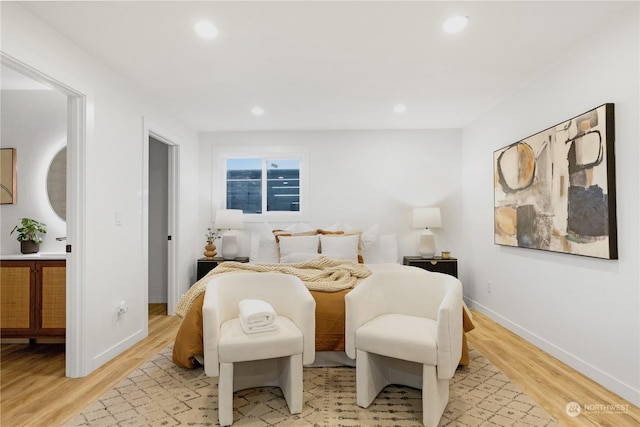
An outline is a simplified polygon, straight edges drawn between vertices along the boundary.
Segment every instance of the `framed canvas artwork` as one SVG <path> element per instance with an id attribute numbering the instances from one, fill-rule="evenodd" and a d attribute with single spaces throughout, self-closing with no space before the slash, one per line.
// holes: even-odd
<path id="1" fill-rule="evenodd" d="M 0 151 L 0 204 L 15 204 L 17 200 L 16 187 L 16 148 L 2 148 Z"/>
<path id="2" fill-rule="evenodd" d="M 608 259 L 618 259 L 617 242 L 615 169 L 614 144 L 614 104 L 607 103 L 585 113 L 521 140 L 494 152 L 494 240 L 496 244 L 566 253 Z"/>

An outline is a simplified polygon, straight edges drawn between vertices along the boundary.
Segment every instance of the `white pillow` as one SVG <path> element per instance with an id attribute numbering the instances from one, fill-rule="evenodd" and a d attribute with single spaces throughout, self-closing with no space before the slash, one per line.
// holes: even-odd
<path id="1" fill-rule="evenodd" d="M 358 262 L 358 246 L 360 238 L 359 234 L 347 235 L 339 235 L 320 235 L 321 255 L 339 259 L 344 259 L 355 262 Z"/>
<path id="2" fill-rule="evenodd" d="M 352 228 L 349 224 L 343 223 L 336 223 L 329 227 L 323 228 L 323 230 L 336 232 L 334 231 L 349 231 L 353 230 L 353 226 Z"/>
<path id="3" fill-rule="evenodd" d="M 394 233 L 387 234 L 381 235 L 379 241 L 382 259 L 382 263 L 397 263 L 399 259 L 398 252 L 397 235 Z"/>
<path id="4" fill-rule="evenodd" d="M 320 253 L 298 252 L 294 252 L 280 257 L 280 263 L 297 263 L 306 262 L 316 258 L 320 257 Z"/>
<path id="5" fill-rule="evenodd" d="M 383 260 L 380 242 L 379 225 L 377 224 L 364 231 L 363 231 L 361 238 L 362 242 L 362 253 L 364 264 L 379 264 L 384 262 Z"/>
<path id="6" fill-rule="evenodd" d="M 304 236 L 289 236 L 283 235 L 279 237 L 280 262 L 287 262 L 282 259 L 290 259 L 289 256 L 295 253 L 306 253 L 312 256 L 318 256 L 319 239 L 318 235 Z"/>
<path id="7" fill-rule="evenodd" d="M 249 258 L 251 263 L 278 263 L 278 251 L 277 244 L 273 236 L 269 239 L 265 239 L 258 233 L 252 233 L 251 238 L 251 245 Z"/>
<path id="8" fill-rule="evenodd" d="M 250 250 L 249 259 L 250 257 L 250 262 L 260 262 L 255 260 L 259 257 L 260 235 L 259 233 L 251 233 Z"/>
<path id="9" fill-rule="evenodd" d="M 271 226 L 267 223 L 263 223 L 261 226 L 260 232 L 256 233 L 252 233 L 251 238 L 250 256 L 249 257 L 251 263 L 278 263 L 278 250 L 277 243 L 273 234 Z"/>
<path id="10" fill-rule="evenodd" d="M 309 225 L 310 224 L 304 223 L 294 223 L 286 228 L 285 230 L 294 233 L 302 233 L 316 230 Z"/>

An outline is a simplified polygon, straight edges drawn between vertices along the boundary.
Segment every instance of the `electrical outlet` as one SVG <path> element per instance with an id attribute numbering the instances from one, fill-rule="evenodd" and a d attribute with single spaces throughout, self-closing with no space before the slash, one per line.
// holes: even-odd
<path id="1" fill-rule="evenodd" d="M 116 315 L 117 319 L 120 320 L 123 316 L 124 314 L 128 312 L 128 306 L 125 301 L 124 300 L 120 302 L 117 308 Z"/>
<path id="2" fill-rule="evenodd" d="M 493 282 L 489 281 L 487 283 L 487 291 L 490 295 L 492 292 L 492 283 Z"/>

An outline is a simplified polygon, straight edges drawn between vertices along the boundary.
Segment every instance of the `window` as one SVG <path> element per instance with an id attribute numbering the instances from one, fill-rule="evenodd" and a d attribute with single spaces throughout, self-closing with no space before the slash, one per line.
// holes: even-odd
<path id="1" fill-rule="evenodd" d="M 306 155 L 297 151 L 291 151 L 282 149 L 256 154 L 249 149 L 239 151 L 235 150 L 220 154 L 219 164 L 223 170 L 221 178 L 221 188 L 223 195 L 223 206 L 229 209 L 242 209 L 246 220 L 253 218 L 261 220 L 269 219 L 278 220 L 292 219 L 301 220 L 303 215 L 304 199 L 304 186 L 306 182 L 304 175 L 306 159 Z"/>
<path id="2" fill-rule="evenodd" d="M 226 160 L 226 209 L 242 209 L 244 213 L 258 214 L 263 212 L 262 205 L 262 160 L 258 158 L 254 159 L 232 158 Z"/>
<path id="3" fill-rule="evenodd" d="M 300 210 L 300 160 L 295 160 L 228 158 L 226 162 L 226 209 L 242 209 L 245 214 L 260 214 L 264 212 L 294 212 Z"/>

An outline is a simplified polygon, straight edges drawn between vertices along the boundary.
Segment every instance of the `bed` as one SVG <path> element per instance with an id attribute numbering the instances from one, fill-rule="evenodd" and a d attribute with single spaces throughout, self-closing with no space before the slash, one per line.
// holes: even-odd
<path id="1" fill-rule="evenodd" d="M 202 306 L 206 284 L 217 274 L 231 274 L 235 271 L 253 271 L 257 273 L 265 271 L 278 271 L 299 276 L 307 286 L 316 302 L 316 353 L 335 353 L 339 355 L 333 360 L 345 360 L 344 352 L 345 344 L 344 332 L 345 312 L 344 296 L 368 276 L 377 272 L 417 267 L 404 266 L 396 263 L 362 264 L 357 262 L 323 256 L 313 260 L 296 263 L 253 263 L 245 264 L 234 262 L 224 262 L 195 284 L 181 300 L 176 309 L 177 314 L 183 319 L 176 337 L 173 350 L 173 363 L 186 368 L 194 368 L 201 365 L 203 349 Z M 465 333 L 473 329 L 473 323 L 466 307 L 463 311 L 463 327 Z M 466 340 L 463 334 L 463 353 L 459 364 L 468 366 L 469 358 Z"/>

